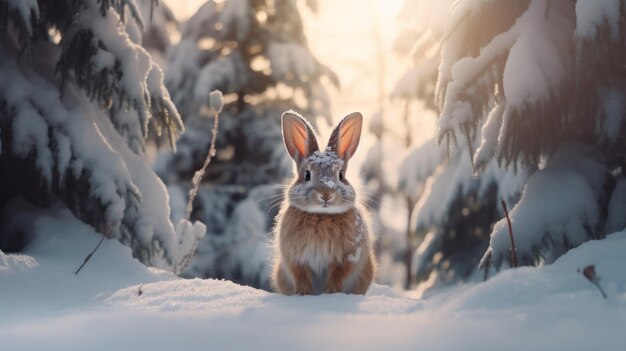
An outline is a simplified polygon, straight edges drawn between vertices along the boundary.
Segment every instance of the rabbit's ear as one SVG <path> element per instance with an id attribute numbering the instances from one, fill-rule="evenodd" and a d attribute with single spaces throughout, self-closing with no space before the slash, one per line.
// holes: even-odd
<path id="1" fill-rule="evenodd" d="M 298 163 L 307 157 L 312 153 L 319 150 L 316 137 L 310 124 L 300 115 L 293 111 L 288 111 L 282 114 L 282 130 L 284 143 L 290 156 Z"/>
<path id="2" fill-rule="evenodd" d="M 333 131 L 328 144 L 328 148 L 337 154 L 337 156 L 347 162 L 354 154 L 359 143 L 362 127 L 363 118 L 360 112 L 355 112 L 345 117 Z"/>

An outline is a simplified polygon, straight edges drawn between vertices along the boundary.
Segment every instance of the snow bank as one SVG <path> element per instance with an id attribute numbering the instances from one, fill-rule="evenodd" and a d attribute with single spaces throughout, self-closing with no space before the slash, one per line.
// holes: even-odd
<path id="1" fill-rule="evenodd" d="M 75 219 L 65 209 L 38 216 L 34 224 L 35 239 L 24 255 L 0 254 L 0 339 L 7 350 L 75 350 L 148 349 L 153 350 L 194 349 L 317 350 L 323 349 L 392 350 L 556 350 L 619 350 L 625 341 L 623 326 L 626 321 L 626 274 L 623 269 L 626 262 L 626 232 L 611 234 L 604 240 L 588 242 L 564 255 L 552 265 L 539 268 L 527 267 L 504 272 L 484 283 L 466 286 L 421 300 L 404 297 L 385 287 L 375 285 L 365 297 L 341 294 L 298 297 L 286 297 L 223 281 L 209 280 L 180 280 L 169 274 L 145 267 L 130 257 L 130 250 L 113 240 L 106 240 L 78 276 L 72 274 L 99 237 L 91 229 Z M 609 298 L 605 301 L 596 289 L 576 271 L 593 263 Z"/>

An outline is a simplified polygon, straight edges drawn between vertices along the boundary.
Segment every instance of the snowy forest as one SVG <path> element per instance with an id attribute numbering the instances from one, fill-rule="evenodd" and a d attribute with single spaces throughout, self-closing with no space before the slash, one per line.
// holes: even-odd
<path id="1" fill-rule="evenodd" d="M 626 0 L 0 0 L 0 344 L 5 350 L 216 349 L 309 350 L 330 349 L 459 350 L 623 350 L 626 311 Z M 373 279 L 364 297 L 344 287 L 318 296 L 282 296 L 272 275 L 288 247 L 281 231 L 291 206 L 303 200 L 293 194 L 311 179 L 315 164 L 334 162 L 335 180 L 320 174 L 321 183 L 355 203 L 357 233 L 350 271 L 358 272 L 356 261 L 372 259 Z M 318 215 L 336 224 L 341 214 Z M 302 280 L 305 273 L 292 273 L 286 281 Z M 326 253 L 313 252 L 315 263 Z M 307 241 L 296 242 L 307 253 Z M 324 231 L 322 221 L 312 231 Z"/>

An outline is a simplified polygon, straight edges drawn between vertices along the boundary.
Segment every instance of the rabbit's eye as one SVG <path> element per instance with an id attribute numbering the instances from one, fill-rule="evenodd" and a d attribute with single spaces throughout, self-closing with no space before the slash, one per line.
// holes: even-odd
<path id="1" fill-rule="evenodd" d="M 343 181 L 344 178 L 343 171 L 340 171 L 339 174 L 339 180 L 342 181 Z"/>
<path id="2" fill-rule="evenodd" d="M 311 175 L 310 171 L 306 170 L 305 173 L 305 181 L 310 181 L 311 179 Z"/>

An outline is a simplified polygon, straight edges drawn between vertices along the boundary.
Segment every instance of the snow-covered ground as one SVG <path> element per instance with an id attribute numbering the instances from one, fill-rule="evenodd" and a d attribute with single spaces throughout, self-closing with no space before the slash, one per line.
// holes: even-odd
<path id="1" fill-rule="evenodd" d="M 481 284 L 460 286 L 423 299 L 412 299 L 383 286 L 374 286 L 366 296 L 331 295 L 296 297 L 285 297 L 224 281 L 177 279 L 171 274 L 144 267 L 130 256 L 130 250 L 113 240 L 106 240 L 77 277 L 73 273 L 100 238 L 91 228 L 74 219 L 67 210 L 59 209 L 51 212 L 23 214 L 32 224 L 35 239 L 23 255 L 0 254 L 0 343 L 3 350 L 286 350 L 623 350 L 626 342 L 626 232 L 612 234 L 605 240 L 589 242 L 563 256 L 549 267 L 508 270 Z M 609 298 L 605 298 L 576 270 L 593 263 Z"/>

